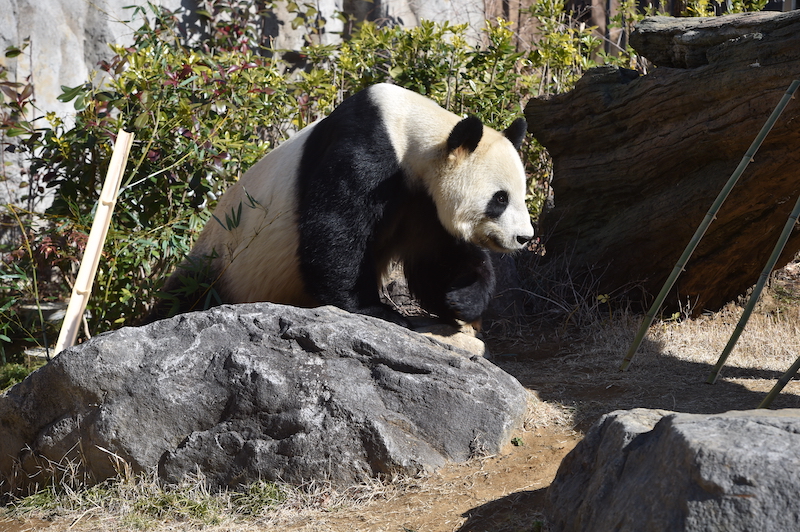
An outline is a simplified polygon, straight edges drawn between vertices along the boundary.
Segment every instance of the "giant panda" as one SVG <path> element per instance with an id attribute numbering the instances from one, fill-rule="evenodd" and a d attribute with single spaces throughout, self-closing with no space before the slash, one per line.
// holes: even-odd
<path id="1" fill-rule="evenodd" d="M 501 133 L 483 125 L 477 117 L 460 118 L 424 96 L 390 84 L 376 84 L 346 99 L 328 116 L 304 128 L 259 161 L 223 195 L 187 259 L 165 283 L 164 292 L 173 294 L 172 310 L 167 303 L 157 306 L 148 321 L 217 303 L 271 302 L 309 307 L 327 304 L 408 326 L 406 318 L 380 301 L 379 284 L 391 261 L 401 261 L 410 290 L 423 308 L 447 322 L 474 322 L 481 317 L 493 293 L 495 280 L 488 250 L 510 254 L 524 248 L 535 235 L 525 203 L 526 181 L 518 150 L 527 129 L 522 117 Z"/>

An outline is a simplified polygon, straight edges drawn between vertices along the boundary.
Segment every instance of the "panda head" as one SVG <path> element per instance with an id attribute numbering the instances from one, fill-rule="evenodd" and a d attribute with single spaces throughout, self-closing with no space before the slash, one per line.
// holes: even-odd
<path id="1" fill-rule="evenodd" d="M 515 121 L 502 134 L 484 126 L 477 117 L 469 117 L 457 122 L 447 138 L 445 160 L 432 193 L 440 221 L 450 233 L 464 240 L 490 250 L 507 253 L 522 249 L 534 238 L 534 231 L 525 201 L 526 181 L 523 165 L 517 152 L 523 140 L 527 127 L 525 120 L 521 118 Z"/>

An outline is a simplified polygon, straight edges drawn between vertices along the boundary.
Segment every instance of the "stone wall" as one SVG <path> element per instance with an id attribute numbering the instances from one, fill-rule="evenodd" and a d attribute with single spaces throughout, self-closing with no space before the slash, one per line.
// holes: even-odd
<path id="1" fill-rule="evenodd" d="M 28 37 L 31 41 L 25 54 L 11 60 L 0 53 L 0 65 L 5 65 L 16 80 L 25 80 L 29 75 L 33 81 L 37 105 L 44 111 L 53 111 L 62 116 L 69 116 L 73 104 L 56 101 L 62 86 L 76 86 L 89 79 L 99 60 L 111 57 L 108 43 L 124 44 L 129 42 L 134 28 L 123 21 L 131 19 L 131 10 L 124 9 L 125 5 L 146 5 L 146 0 L 0 0 L 0 51 L 11 45 L 18 46 Z M 358 19 L 384 21 L 413 27 L 422 19 L 470 24 L 472 38 L 478 39 L 485 17 L 503 15 L 502 6 L 485 6 L 484 0 L 439 0 L 420 2 L 413 0 L 318 0 L 318 6 L 322 17 L 326 19 L 327 33 L 321 38 L 325 43 L 335 42 L 339 38 L 336 32 L 341 30 L 341 22 L 332 16 L 337 10 L 355 15 Z M 293 30 L 289 22 L 279 25 L 275 43 L 279 48 L 298 49 L 302 44 L 302 29 Z M 152 0 L 156 4 L 170 9 L 185 8 L 192 11 L 198 0 Z M 288 20 L 289 15 L 280 5 L 277 11 L 278 19 Z"/>
<path id="2" fill-rule="evenodd" d="M 7 46 L 20 46 L 24 39 L 31 39 L 27 52 L 12 60 L 0 55 L 0 63 L 8 67 L 11 75 L 21 81 L 30 77 L 34 85 L 37 104 L 45 111 L 54 111 L 61 115 L 66 115 L 72 110 L 72 104 L 57 101 L 61 86 L 76 86 L 89 79 L 99 60 L 112 56 L 107 43 L 129 43 L 133 28 L 122 21 L 130 19 L 130 10 L 125 10 L 122 6 L 146 4 L 146 0 L 80 0 L 0 0 L 0 47 L 3 51 Z M 157 0 L 153 2 L 174 10 L 187 0 Z"/>

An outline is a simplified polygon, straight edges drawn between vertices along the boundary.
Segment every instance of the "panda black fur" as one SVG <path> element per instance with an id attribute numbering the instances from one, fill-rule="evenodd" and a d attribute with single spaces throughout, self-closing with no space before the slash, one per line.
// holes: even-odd
<path id="1" fill-rule="evenodd" d="M 487 249 L 508 253 L 523 248 L 534 236 L 525 204 L 525 176 L 517 151 L 527 128 L 520 118 L 502 134 L 483 126 L 476 117 L 461 119 L 425 97 L 393 85 L 377 84 L 347 99 L 327 117 L 312 124 L 269 153 L 223 195 L 214 214 L 220 221 L 243 205 L 240 225 L 231 231 L 212 219 L 207 225 L 187 260 L 165 284 L 165 292 L 179 292 L 186 276 L 198 277 L 202 284 L 213 284 L 219 302 L 228 303 L 267 301 L 303 306 L 330 305 L 408 325 L 401 315 L 380 302 L 379 281 L 393 259 L 402 262 L 409 286 L 424 308 L 446 321 L 475 321 L 486 308 L 495 286 L 494 274 Z M 178 313 L 202 306 L 208 297 L 181 293 Z M 156 309 L 150 320 L 167 315 L 165 306 Z"/>

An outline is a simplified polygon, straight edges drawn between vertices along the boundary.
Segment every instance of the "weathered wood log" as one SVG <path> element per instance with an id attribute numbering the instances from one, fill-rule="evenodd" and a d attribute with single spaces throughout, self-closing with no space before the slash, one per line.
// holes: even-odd
<path id="1" fill-rule="evenodd" d="M 525 111 L 531 132 L 548 150 L 554 160 L 554 207 L 545 214 L 541 225 L 549 260 L 559 259 L 569 263 L 574 275 L 590 271 L 601 272 L 598 293 L 619 293 L 636 282 L 645 289 L 628 292 L 634 298 L 657 294 L 704 216 L 793 79 L 800 79 L 800 11 L 785 13 L 753 13 L 706 19 L 648 18 L 638 26 L 630 41 L 638 52 L 660 66 L 642 77 L 631 71 L 608 67 L 590 70 L 569 93 L 530 100 Z M 717 309 L 746 291 L 756 281 L 773 248 L 800 191 L 800 106 L 796 99 L 790 103 L 713 222 L 667 300 L 671 306 L 688 300 L 696 313 L 706 309 Z M 793 233 L 778 264 L 785 265 L 800 248 L 800 233 Z"/>

